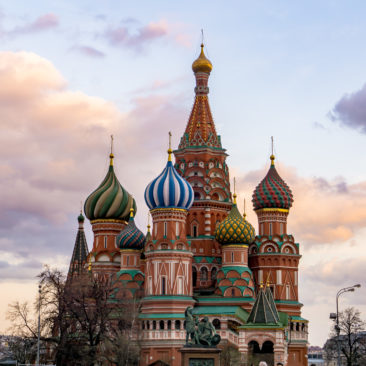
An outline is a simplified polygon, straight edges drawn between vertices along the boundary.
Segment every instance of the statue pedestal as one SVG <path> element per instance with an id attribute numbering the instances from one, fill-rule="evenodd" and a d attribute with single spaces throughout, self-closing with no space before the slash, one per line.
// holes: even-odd
<path id="1" fill-rule="evenodd" d="M 181 353 L 181 366 L 220 366 L 220 357 L 221 349 L 217 348 L 209 347 L 184 347 L 179 350 Z"/>

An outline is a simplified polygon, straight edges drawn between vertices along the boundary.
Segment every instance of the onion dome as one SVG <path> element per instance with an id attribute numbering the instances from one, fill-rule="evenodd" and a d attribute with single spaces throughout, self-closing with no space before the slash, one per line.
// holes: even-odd
<path id="1" fill-rule="evenodd" d="M 273 154 L 270 157 L 271 161 L 271 165 L 269 170 L 267 174 L 261 182 L 257 186 L 253 193 L 252 200 L 255 211 L 264 208 L 268 208 L 289 209 L 292 205 L 293 201 L 293 197 L 292 192 L 290 188 L 280 176 L 275 168 L 274 162 L 275 158 Z"/>
<path id="2" fill-rule="evenodd" d="M 144 247 L 146 239 L 144 235 L 136 226 L 134 220 L 134 210 L 132 207 L 130 210 L 130 217 L 127 225 L 126 226 L 117 237 L 117 244 L 121 250 L 128 249 L 140 250 Z"/>
<path id="3" fill-rule="evenodd" d="M 201 72 L 210 73 L 213 67 L 212 64 L 206 57 L 203 50 L 204 46 L 205 45 L 201 44 L 201 51 L 199 57 L 194 61 L 192 65 L 192 69 L 194 73 Z"/>
<path id="4" fill-rule="evenodd" d="M 150 209 L 163 208 L 178 208 L 188 210 L 193 205 L 194 195 L 193 189 L 189 183 L 182 177 L 178 173 L 172 164 L 171 157 L 172 151 L 169 146 L 168 153 L 168 161 L 166 166 L 162 173 L 147 186 L 145 190 L 145 199 L 146 203 Z"/>
<path id="5" fill-rule="evenodd" d="M 113 166 L 113 160 L 114 156 L 111 152 L 110 157 L 110 165 L 106 176 L 103 181 L 95 191 L 89 195 L 85 202 L 84 209 L 86 217 L 90 220 L 107 219 L 122 220 L 127 221 L 130 213 L 130 208 L 133 208 L 136 212 L 136 205 L 135 201 L 129 193 L 125 190 L 116 177 Z"/>
<path id="6" fill-rule="evenodd" d="M 79 223 L 83 223 L 85 219 L 85 218 L 82 214 L 82 213 L 81 211 L 78 217 L 78 221 Z"/>
<path id="7" fill-rule="evenodd" d="M 237 208 L 236 199 L 236 194 L 234 194 L 234 201 L 231 210 L 226 218 L 220 223 L 218 225 L 215 231 L 215 237 L 218 242 L 223 245 L 236 244 L 250 244 L 254 241 L 255 237 L 255 231 L 252 225 L 245 219 L 245 213 L 243 218 Z"/>

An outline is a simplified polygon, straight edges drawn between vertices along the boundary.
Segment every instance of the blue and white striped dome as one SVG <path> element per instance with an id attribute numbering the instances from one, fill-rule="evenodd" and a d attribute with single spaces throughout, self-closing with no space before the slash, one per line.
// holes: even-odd
<path id="1" fill-rule="evenodd" d="M 194 195 L 193 189 L 189 183 L 182 177 L 177 172 L 172 163 L 170 153 L 169 154 L 169 158 L 166 166 L 162 173 L 147 186 L 145 192 L 145 201 L 150 209 L 161 208 L 180 208 L 188 210 L 193 205 Z"/>

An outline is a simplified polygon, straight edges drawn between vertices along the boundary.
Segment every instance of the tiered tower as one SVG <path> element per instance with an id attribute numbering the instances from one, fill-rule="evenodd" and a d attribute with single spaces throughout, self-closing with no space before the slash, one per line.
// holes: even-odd
<path id="1" fill-rule="evenodd" d="M 133 298 L 140 298 L 143 294 L 144 273 L 141 270 L 141 253 L 145 244 L 145 235 L 136 227 L 134 219 L 134 209 L 130 208 L 130 217 L 127 225 L 117 237 L 117 244 L 120 249 L 121 257 L 121 268 L 119 272 L 117 272 L 115 280 L 117 281 L 119 290 L 121 290 L 115 294 L 116 297 Z"/>
<path id="2" fill-rule="evenodd" d="M 248 246 L 255 240 L 255 231 L 252 225 L 246 219 L 246 215 L 242 216 L 237 208 L 236 195 L 234 192 L 233 199 L 233 204 L 229 215 L 217 226 L 215 234 L 217 240 L 222 246 L 222 267 L 219 271 L 217 277 L 217 283 L 216 294 L 231 298 L 236 297 L 249 298 L 249 302 L 255 296 L 254 282 L 252 276 L 252 272 L 248 266 Z"/>
<path id="3" fill-rule="evenodd" d="M 208 79 L 213 66 L 204 53 L 204 47 L 202 43 L 200 56 L 193 62 L 192 67 L 196 81 L 194 104 L 184 134 L 181 139 L 178 149 L 174 151 L 176 159 L 176 170 L 192 185 L 194 192 L 194 203 L 187 216 L 187 236 L 191 241 L 191 245 L 194 255 L 193 278 L 193 284 L 196 290 L 213 287 L 216 275 L 221 262 L 221 256 L 220 247 L 213 237 L 216 225 L 226 217 L 231 208 L 229 172 L 226 162 L 227 155 L 221 144 L 220 136 L 217 135 L 208 100 Z"/>
<path id="4" fill-rule="evenodd" d="M 84 209 L 85 215 L 91 222 L 94 235 L 93 247 L 88 259 L 91 264 L 93 273 L 105 273 L 112 274 L 117 272 L 120 268 L 121 259 L 116 237 L 126 225 L 129 217 L 131 207 L 136 211 L 136 205 L 134 200 L 130 194 L 122 187 L 115 174 L 113 164 L 114 155 L 111 150 L 110 157 L 110 165 L 106 177 L 95 191 L 91 193 L 85 202 Z"/>
<path id="5" fill-rule="evenodd" d="M 287 232 L 287 218 L 293 202 L 293 196 L 290 188 L 279 175 L 274 164 L 275 157 L 272 153 L 270 157 L 271 164 L 267 174 L 254 190 L 252 202 L 258 218 L 259 235 L 249 249 L 249 265 L 252 270 L 258 287 L 262 283 L 267 283 L 273 294 L 278 311 L 286 313 L 290 316 L 290 335 L 291 341 L 289 345 L 289 365 L 295 365 L 305 363 L 307 321 L 301 317 L 301 309 L 302 305 L 298 300 L 298 267 L 301 256 L 299 252 L 299 244 L 294 242 L 294 237 Z"/>
<path id="6" fill-rule="evenodd" d="M 70 263 L 68 275 L 68 280 L 75 276 L 79 275 L 86 271 L 86 267 L 87 259 L 89 252 L 85 235 L 84 228 L 84 223 L 85 219 L 81 211 L 78 217 L 78 230 L 76 238 L 73 252 L 72 257 Z"/>
<path id="7" fill-rule="evenodd" d="M 194 304 L 192 282 L 192 254 L 186 234 L 187 213 L 193 202 L 193 190 L 190 184 L 178 174 L 173 165 L 171 159 L 172 151 L 169 146 L 167 165 L 160 175 L 149 184 L 145 191 L 145 200 L 149 208 L 153 221 L 152 234 L 145 247 L 146 266 L 145 273 L 145 296 L 142 302 L 141 319 L 147 319 L 143 321 L 144 332 L 142 350 L 143 363 L 149 364 L 155 360 L 170 361 L 179 358 L 178 350 L 182 345 L 184 312 L 187 307 Z M 156 339 L 160 338 L 153 346 L 149 339 Z"/>

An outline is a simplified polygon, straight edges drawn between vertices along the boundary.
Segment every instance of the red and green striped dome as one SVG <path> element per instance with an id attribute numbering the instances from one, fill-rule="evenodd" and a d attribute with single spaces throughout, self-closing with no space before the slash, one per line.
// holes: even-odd
<path id="1" fill-rule="evenodd" d="M 293 197 L 292 192 L 290 188 L 280 176 L 275 168 L 274 161 L 275 157 L 271 154 L 271 165 L 269 170 L 267 174 L 261 182 L 257 186 L 253 193 L 252 199 L 254 210 L 258 210 L 264 208 L 274 208 L 289 209 L 292 205 L 293 201 Z"/>

